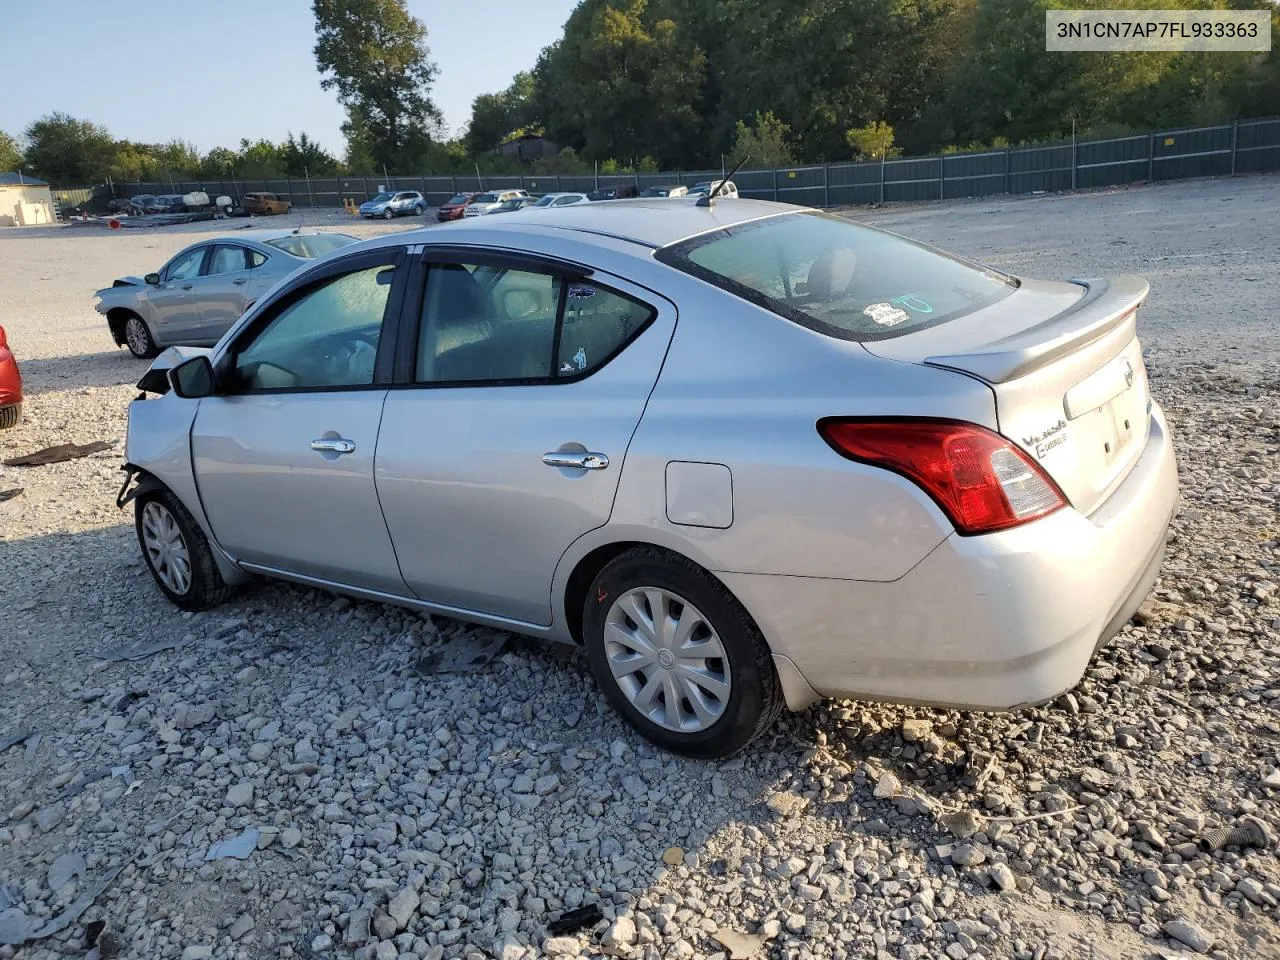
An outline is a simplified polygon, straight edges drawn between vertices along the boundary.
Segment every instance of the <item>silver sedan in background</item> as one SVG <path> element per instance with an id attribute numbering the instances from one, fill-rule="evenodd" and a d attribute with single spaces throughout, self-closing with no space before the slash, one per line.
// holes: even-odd
<path id="1" fill-rule="evenodd" d="M 242 230 L 233 235 L 202 241 L 185 248 L 154 273 L 116 279 L 112 286 L 97 291 L 95 309 L 106 318 L 114 343 L 127 347 L 138 358 L 152 358 L 164 347 L 175 345 L 213 345 L 260 295 L 302 265 L 358 240 L 341 233 L 294 230 Z"/>
<path id="2" fill-rule="evenodd" d="M 579 204 L 528 217 L 487 217 L 370 240 L 299 272 L 257 303 L 211 350 L 172 350 L 154 363 L 129 411 L 123 503 L 134 501 L 139 548 L 161 591 L 182 610 L 208 609 L 253 575 L 275 577 L 581 646 L 605 696 L 643 735 L 672 750 L 706 758 L 730 755 L 767 729 L 784 705 L 799 710 L 820 697 L 849 697 L 1002 710 L 1052 699 L 1076 684 L 1098 646 L 1119 632 L 1155 582 L 1177 496 L 1176 466 L 1165 416 L 1150 394 L 1135 322 L 1149 285 L 1137 277 L 1051 282 L 1015 278 L 831 214 L 761 201 L 658 199 Z"/>

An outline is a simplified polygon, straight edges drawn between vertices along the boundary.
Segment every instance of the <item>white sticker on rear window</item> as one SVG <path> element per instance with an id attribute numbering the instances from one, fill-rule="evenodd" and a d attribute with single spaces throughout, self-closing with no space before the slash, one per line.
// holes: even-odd
<path id="1" fill-rule="evenodd" d="M 867 306 L 862 312 L 876 323 L 883 326 L 894 326 L 910 318 L 907 312 L 888 303 L 881 302 Z"/>

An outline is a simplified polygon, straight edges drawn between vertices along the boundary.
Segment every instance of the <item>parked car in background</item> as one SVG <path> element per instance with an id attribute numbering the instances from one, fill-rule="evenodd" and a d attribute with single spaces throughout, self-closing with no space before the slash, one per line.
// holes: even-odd
<path id="1" fill-rule="evenodd" d="M 638 189 L 633 185 L 628 184 L 619 187 L 601 188 L 592 191 L 587 195 L 591 201 L 597 201 L 634 198 L 638 196 Z"/>
<path id="2" fill-rule="evenodd" d="M 482 193 L 477 191 L 460 193 L 454 196 L 437 210 L 437 221 L 444 222 L 461 219 L 467 206 L 471 204 Z"/>
<path id="3" fill-rule="evenodd" d="M 839 216 L 768 201 L 732 200 L 718 204 L 593 203 L 377 237 L 300 271 L 261 299 L 211 350 L 173 349 L 153 365 L 129 410 L 125 459 L 140 551 L 162 594 L 184 611 L 212 608 L 250 575 L 265 575 L 585 647 L 586 661 L 609 702 L 642 734 L 666 748 L 705 758 L 731 755 L 767 729 L 780 710 L 835 696 L 1001 711 L 1052 700 L 1076 684 L 1097 649 L 1127 623 L 1155 581 L 1179 492 L 1173 446 L 1162 410 L 1150 393 L 1135 322 L 1150 285 L 1136 276 L 1059 283 L 1015 278 Z"/>
<path id="4" fill-rule="evenodd" d="M 541 197 L 533 204 L 534 208 L 539 210 L 564 207 L 590 202 L 590 198 L 586 193 L 571 192 L 548 193 Z"/>
<path id="5" fill-rule="evenodd" d="M 680 185 L 666 185 L 664 186 L 651 186 L 642 191 L 639 195 L 646 198 L 675 197 L 681 197 L 688 194 L 689 190 L 686 186 Z"/>
<path id="6" fill-rule="evenodd" d="M 359 213 L 365 217 L 378 217 L 389 219 L 401 215 L 422 216 L 428 207 L 424 196 L 416 191 L 382 192 L 359 206 Z"/>
<path id="7" fill-rule="evenodd" d="M 129 198 L 129 213 L 136 215 L 142 215 L 147 212 L 147 208 L 151 201 L 155 199 L 155 195 L 147 194 L 139 194 Z"/>
<path id="8" fill-rule="evenodd" d="M 690 188 L 687 195 L 691 197 L 705 196 L 721 184 L 721 179 L 701 182 Z M 735 198 L 739 196 L 736 184 L 730 180 L 717 195 L 717 199 L 722 198 Z"/>
<path id="9" fill-rule="evenodd" d="M 23 405 L 23 384 L 16 359 L 8 343 L 5 329 L 0 325 L 0 429 L 13 427 L 21 422 Z"/>
<path id="10" fill-rule="evenodd" d="M 357 242 L 357 238 L 340 233 L 293 230 L 243 230 L 229 236 L 202 241 L 185 248 L 154 273 L 117 279 L 112 286 L 97 291 L 95 309 L 107 318 L 110 334 L 117 345 L 127 346 L 136 357 L 149 359 L 162 348 L 178 344 L 213 344 L 259 296 L 297 268 L 338 248 Z"/>
<path id="11" fill-rule="evenodd" d="M 511 190 L 490 191 L 477 195 L 471 203 L 467 205 L 464 211 L 464 217 L 473 217 L 496 212 L 500 205 L 508 200 L 513 199 L 527 197 L 529 193 L 522 189 L 509 189 Z"/>
<path id="12" fill-rule="evenodd" d="M 502 202 L 491 214 L 513 212 L 535 204 L 537 198 L 527 196 L 511 198 Z"/>
<path id="13" fill-rule="evenodd" d="M 246 213 L 253 215 L 275 215 L 288 213 L 291 209 L 291 204 L 287 199 L 283 199 L 271 192 L 253 192 L 244 194 L 242 205 Z"/>

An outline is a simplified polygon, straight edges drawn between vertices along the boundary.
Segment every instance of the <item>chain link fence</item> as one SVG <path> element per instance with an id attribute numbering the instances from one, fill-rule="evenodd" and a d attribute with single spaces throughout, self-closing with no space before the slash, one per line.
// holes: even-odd
<path id="1" fill-rule="evenodd" d="M 1236 121 L 1216 126 L 1165 130 L 1125 137 L 877 161 L 800 166 L 771 170 L 742 170 L 733 178 L 741 196 L 819 207 L 980 197 L 1003 194 L 1029 194 L 1198 177 L 1280 170 L 1280 117 Z M 200 190 L 238 200 L 249 192 L 271 192 L 299 207 L 341 207 L 347 198 L 359 204 L 383 190 L 419 190 L 432 206 L 440 206 L 457 193 L 521 188 L 534 193 L 573 191 L 680 184 L 689 186 L 723 176 L 720 170 L 602 175 L 411 176 L 246 180 L 175 180 L 127 183 L 91 188 L 95 196 L 124 198 L 140 194 L 180 194 Z M 54 192 L 82 198 L 87 187 Z"/>

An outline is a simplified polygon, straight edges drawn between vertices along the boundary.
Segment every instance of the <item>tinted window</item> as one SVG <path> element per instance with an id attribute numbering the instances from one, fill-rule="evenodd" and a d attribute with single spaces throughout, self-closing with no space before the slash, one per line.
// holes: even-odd
<path id="1" fill-rule="evenodd" d="M 253 250 L 248 251 L 249 260 L 251 267 L 256 268 L 261 266 L 267 262 L 267 256 L 259 251 Z"/>
<path id="2" fill-rule="evenodd" d="M 577 376 L 596 369 L 610 359 L 654 318 L 656 312 L 646 305 L 588 282 L 570 281 L 566 292 L 565 308 L 558 352 L 557 375 L 561 377 Z"/>
<path id="3" fill-rule="evenodd" d="M 831 215 L 807 212 L 778 216 L 719 230 L 665 248 L 656 254 L 660 260 L 819 332 L 850 340 L 876 340 L 897 336 L 974 312 L 1009 295 L 1017 285 L 1013 279 L 941 253 L 914 242 Z"/>
<path id="4" fill-rule="evenodd" d="M 341 234 L 314 234 L 312 235 L 290 235 L 275 239 L 264 241 L 268 245 L 278 248 L 294 256 L 306 259 L 317 258 L 345 246 L 357 242 L 356 238 Z"/>
<path id="5" fill-rule="evenodd" d="M 432 264 L 428 273 L 415 377 L 420 382 L 440 382 L 544 379 L 550 377 L 552 352 L 559 297 L 559 281 L 549 275 L 502 268 L 456 264 Z"/>
<path id="6" fill-rule="evenodd" d="M 246 269 L 245 250 L 238 246 L 219 245 L 215 250 L 211 258 L 206 272 L 208 276 L 230 273 Z"/>
<path id="7" fill-rule="evenodd" d="M 374 366 L 382 323 L 396 267 L 381 265 L 330 278 L 285 305 L 237 355 L 235 367 L 240 388 L 247 391 L 275 389 L 369 385 L 373 382 Z"/>
<path id="8" fill-rule="evenodd" d="M 193 279 L 198 275 L 207 247 L 200 247 L 180 255 L 166 269 L 164 278 L 166 282 Z"/>

